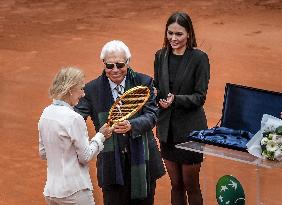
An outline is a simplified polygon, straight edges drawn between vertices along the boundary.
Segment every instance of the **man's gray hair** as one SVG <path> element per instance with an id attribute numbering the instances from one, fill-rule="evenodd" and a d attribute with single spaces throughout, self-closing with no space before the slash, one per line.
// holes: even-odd
<path id="1" fill-rule="evenodd" d="M 101 51 L 100 58 L 102 60 L 104 60 L 106 55 L 110 53 L 120 52 L 124 52 L 125 54 L 126 60 L 130 61 L 131 55 L 129 48 L 126 45 L 126 44 L 119 40 L 113 40 L 111 41 L 106 43 L 103 47 Z"/>

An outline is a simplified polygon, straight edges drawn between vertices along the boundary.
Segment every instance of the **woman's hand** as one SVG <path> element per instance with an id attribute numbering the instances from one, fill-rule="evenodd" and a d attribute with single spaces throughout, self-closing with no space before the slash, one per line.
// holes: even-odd
<path id="1" fill-rule="evenodd" d="M 173 94 L 169 93 L 167 97 L 167 99 L 160 99 L 159 101 L 159 105 L 163 108 L 165 109 L 169 107 L 173 103 L 174 99 L 175 98 Z"/>
<path id="2" fill-rule="evenodd" d="M 124 121 L 117 123 L 113 125 L 114 129 L 115 134 L 116 133 L 123 134 L 131 130 L 132 128 L 130 122 L 128 120 L 124 120 Z"/>
<path id="3" fill-rule="evenodd" d="M 103 134 L 106 139 L 110 138 L 112 135 L 112 131 L 113 133 L 114 128 L 109 126 L 106 122 L 99 130 L 99 132 Z"/>

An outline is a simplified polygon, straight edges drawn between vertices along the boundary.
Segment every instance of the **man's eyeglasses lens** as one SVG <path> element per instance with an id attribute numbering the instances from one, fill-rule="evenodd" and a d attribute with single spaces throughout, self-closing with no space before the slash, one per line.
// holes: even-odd
<path id="1" fill-rule="evenodd" d="M 109 69 L 113 69 L 116 64 L 117 69 L 120 69 L 124 67 L 125 65 L 125 63 L 105 63 L 106 68 Z"/>

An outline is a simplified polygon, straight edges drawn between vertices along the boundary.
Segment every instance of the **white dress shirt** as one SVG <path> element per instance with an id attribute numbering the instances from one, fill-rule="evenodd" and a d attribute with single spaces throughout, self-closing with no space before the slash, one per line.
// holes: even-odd
<path id="1" fill-rule="evenodd" d="M 116 100 L 119 96 L 118 92 L 117 92 L 116 88 L 118 85 L 118 84 L 115 83 L 108 78 L 110 86 L 114 100 Z M 121 93 L 124 93 L 125 85 L 126 76 L 121 83 L 119 85 L 120 85 Z"/>
<path id="2" fill-rule="evenodd" d="M 74 111 L 72 107 L 63 101 L 54 100 L 54 103 L 45 108 L 41 116 L 38 124 L 39 134 L 39 153 L 42 159 L 47 159 L 47 179 L 43 194 L 46 196 L 60 198 L 67 197 L 80 190 L 87 189 L 93 190 L 93 188 L 90 177 L 87 163 L 103 149 L 104 135 L 98 132 L 89 143 L 89 139 L 86 124 L 82 116 Z"/>

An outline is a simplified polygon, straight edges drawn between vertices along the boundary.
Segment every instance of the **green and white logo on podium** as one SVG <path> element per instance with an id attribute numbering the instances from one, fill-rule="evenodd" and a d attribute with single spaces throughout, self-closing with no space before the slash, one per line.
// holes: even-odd
<path id="1" fill-rule="evenodd" d="M 216 187 L 216 195 L 217 201 L 219 205 L 245 205 L 245 194 L 242 186 L 238 180 L 234 177 L 229 175 L 225 175 L 218 180 Z"/>

